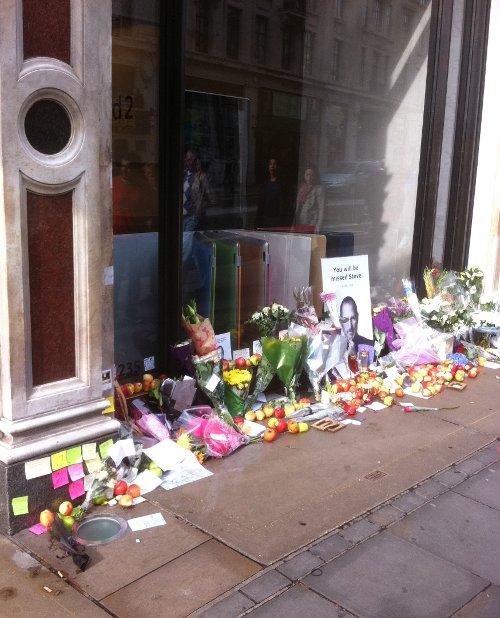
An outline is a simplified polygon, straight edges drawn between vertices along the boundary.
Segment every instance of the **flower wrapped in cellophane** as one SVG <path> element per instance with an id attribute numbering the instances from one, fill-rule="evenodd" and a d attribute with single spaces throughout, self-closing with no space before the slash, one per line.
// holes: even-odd
<path id="1" fill-rule="evenodd" d="M 198 385 L 211 401 L 218 416 L 231 427 L 237 431 L 239 430 L 225 404 L 224 397 L 225 390 L 223 376 L 223 360 L 222 349 L 219 348 L 203 356 L 193 356 L 193 363 L 195 368 L 197 381 Z"/>
<path id="2" fill-rule="evenodd" d="M 224 386 L 224 402 L 230 413 L 233 417 L 244 413 L 245 403 L 249 393 L 250 383 L 252 379 L 252 373 L 246 369 L 234 369 L 223 372 Z"/>
<path id="3" fill-rule="evenodd" d="M 214 413 L 207 415 L 199 416 L 191 414 L 185 410 L 180 416 L 178 420 L 181 426 L 178 438 L 177 443 L 193 451 L 199 460 L 207 456 L 218 458 L 228 455 L 241 446 L 248 444 L 251 440 L 248 436 L 231 427 Z"/>
<path id="4" fill-rule="evenodd" d="M 263 337 L 261 340 L 263 357 L 264 355 L 284 386 L 286 395 L 292 402 L 296 402 L 296 392 L 298 380 L 303 369 L 307 348 L 306 336 L 302 336 L 294 337 L 287 336 L 281 339 L 270 337 Z"/>
<path id="5" fill-rule="evenodd" d="M 307 353 L 305 361 L 305 365 L 309 379 L 313 388 L 315 397 L 319 402 L 321 391 L 321 381 L 326 374 L 334 367 L 341 362 L 347 349 L 347 342 L 345 337 L 334 331 L 326 331 L 324 330 L 309 337 L 307 345 Z"/>
<path id="6" fill-rule="evenodd" d="M 217 346 L 215 335 L 211 322 L 208 318 L 204 318 L 197 313 L 196 301 L 192 300 L 184 309 L 182 315 L 182 324 L 191 339 L 196 355 L 203 356 L 215 350 Z"/>
<path id="7" fill-rule="evenodd" d="M 254 388 L 250 396 L 247 400 L 245 408 L 245 411 L 252 410 L 259 396 L 267 387 L 275 374 L 275 371 L 266 356 L 263 355 L 259 364 L 257 370 Z"/>

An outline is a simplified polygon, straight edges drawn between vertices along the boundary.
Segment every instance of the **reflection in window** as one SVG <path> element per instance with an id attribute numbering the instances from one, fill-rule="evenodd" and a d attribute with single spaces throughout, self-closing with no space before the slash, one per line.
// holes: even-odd
<path id="1" fill-rule="evenodd" d="M 306 30 L 304 38 L 304 73 L 311 75 L 313 70 L 314 46 L 315 34 Z"/>
<path id="2" fill-rule="evenodd" d="M 209 46 L 209 29 L 210 25 L 209 4 L 206 0 L 198 0 L 196 4 L 196 16 L 195 39 L 195 46 L 197 51 L 207 53 Z"/>
<path id="3" fill-rule="evenodd" d="M 194 230 L 186 230 L 183 240 L 189 254 L 183 274 L 183 294 L 195 297 L 208 312 L 227 312 L 222 322 L 236 338 L 244 336 L 242 308 L 237 299 L 252 296 L 253 310 L 258 309 L 257 292 L 245 295 L 239 287 L 243 271 L 233 272 L 234 240 L 214 240 L 214 234 L 243 229 L 262 240 L 262 227 L 286 227 L 303 219 L 296 206 L 307 202 L 302 192 L 300 201 L 298 195 L 308 168 L 325 197 L 322 218 L 312 218 L 310 228 L 326 238 L 328 257 L 339 253 L 369 256 L 371 280 L 377 294 L 400 293 L 400 279 L 408 275 L 413 239 L 413 225 L 426 78 L 429 35 L 430 0 L 421 5 L 413 0 L 372 0 L 353 2 L 330 0 L 241 3 L 229 0 L 236 10 L 245 5 L 244 18 L 232 13 L 226 2 L 205 2 L 210 8 L 210 32 L 238 31 L 239 46 L 228 36 L 221 54 L 234 57 L 229 64 L 209 53 L 200 54 L 195 37 L 186 36 L 186 74 L 185 145 L 196 150 L 200 170 L 210 182 L 212 198 L 206 201 Z M 196 33 L 198 0 L 188 0 L 186 33 Z M 411 23 L 403 21 L 404 11 L 411 11 Z M 222 281 L 231 281 L 230 289 L 218 288 Z M 393 28 L 390 21 L 397 16 L 399 25 Z M 214 242 L 220 257 L 213 256 Z M 263 203 L 274 207 L 263 211 Z M 422 25 L 415 36 L 415 24 Z M 300 255 L 306 262 L 312 255 Z M 231 295 L 239 288 L 240 296 Z"/>
<path id="4" fill-rule="evenodd" d="M 341 71 L 342 41 L 338 39 L 334 39 L 333 42 L 331 70 L 333 81 L 341 81 Z"/>
<path id="5" fill-rule="evenodd" d="M 227 12 L 226 44 L 226 54 L 228 58 L 235 59 L 239 59 L 240 37 L 241 10 L 234 7 L 228 7 Z"/>
<path id="6" fill-rule="evenodd" d="M 264 64 L 266 63 L 267 51 L 267 42 L 268 22 L 268 18 L 261 16 L 257 16 L 256 21 L 255 53 L 255 58 L 257 63 Z"/>

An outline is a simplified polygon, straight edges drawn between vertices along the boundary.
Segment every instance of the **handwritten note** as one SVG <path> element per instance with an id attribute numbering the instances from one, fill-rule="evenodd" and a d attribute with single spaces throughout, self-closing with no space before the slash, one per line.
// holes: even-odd
<path id="1" fill-rule="evenodd" d="M 69 483 L 68 470 L 67 468 L 63 468 L 52 473 L 52 478 L 54 490 Z"/>
<path id="2" fill-rule="evenodd" d="M 67 467 L 67 459 L 66 450 L 58 453 L 51 455 L 51 463 L 52 471 L 56 471 L 63 468 Z"/>
<path id="3" fill-rule="evenodd" d="M 22 496 L 18 497 L 12 498 L 12 508 L 14 516 L 18 516 L 23 515 L 29 513 L 28 502 L 28 496 Z"/>
<path id="4" fill-rule="evenodd" d="M 74 481 L 78 480 L 84 477 L 84 472 L 83 465 L 82 463 L 78 463 L 72 465 L 68 467 L 68 473 L 71 480 Z"/>
<path id="5" fill-rule="evenodd" d="M 82 455 L 84 460 L 86 461 L 90 460 L 95 459 L 96 455 L 96 443 L 90 443 L 86 444 L 82 444 Z"/>
<path id="6" fill-rule="evenodd" d="M 51 474 L 52 470 L 51 465 L 51 458 L 49 457 L 42 458 L 26 462 L 25 463 L 25 475 L 27 480 Z"/>
<path id="7" fill-rule="evenodd" d="M 103 460 L 107 457 L 109 449 L 112 447 L 113 443 L 112 439 L 109 439 L 99 445 L 99 450 L 101 457 Z"/>
<path id="8" fill-rule="evenodd" d="M 29 528 L 29 531 L 37 536 L 47 532 L 48 528 L 46 527 L 40 523 L 37 524 Z"/>
<path id="9" fill-rule="evenodd" d="M 77 464 L 82 462 L 82 446 L 78 446 L 68 449 L 66 452 L 67 464 L 70 465 Z"/>
<path id="10" fill-rule="evenodd" d="M 96 458 L 89 460 L 86 461 L 87 472 L 90 474 L 100 469 L 102 463 L 99 456 L 96 457 Z"/>
<path id="11" fill-rule="evenodd" d="M 162 525 L 166 525 L 166 521 L 161 513 L 156 513 L 144 516 L 131 519 L 128 522 L 129 526 L 132 531 L 137 531 L 145 529 Z"/>
<path id="12" fill-rule="evenodd" d="M 85 493 L 84 484 L 84 479 L 82 478 L 78 480 L 69 484 L 69 494 L 71 499 L 73 500 L 81 496 Z"/>

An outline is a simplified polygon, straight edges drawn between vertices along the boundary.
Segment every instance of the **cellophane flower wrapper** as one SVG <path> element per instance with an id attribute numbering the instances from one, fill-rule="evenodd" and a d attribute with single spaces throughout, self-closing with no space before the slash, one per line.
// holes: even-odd
<path id="1" fill-rule="evenodd" d="M 261 338 L 262 350 L 263 354 L 267 359 L 285 388 L 285 393 L 293 403 L 296 401 L 296 393 L 297 383 L 304 364 L 307 350 L 306 336 L 302 336 L 294 338 L 289 337 L 281 339 L 266 337 Z"/>
<path id="2" fill-rule="evenodd" d="M 321 389 L 321 381 L 328 372 L 342 360 L 347 348 L 347 342 L 345 338 L 336 333 L 322 331 L 309 337 L 307 343 L 307 353 L 305 361 L 305 366 L 310 381 L 313 388 L 316 399 L 319 400 Z"/>
<path id="3" fill-rule="evenodd" d="M 396 341 L 396 345 L 401 344 L 398 350 L 392 353 L 393 358 L 399 366 L 407 367 L 412 365 L 443 362 L 446 358 L 447 354 L 453 349 L 453 335 L 449 333 L 440 332 L 420 324 L 413 317 L 394 324 L 395 331 L 399 335 L 400 339 Z"/>
<path id="4" fill-rule="evenodd" d="M 373 326 L 385 334 L 385 342 L 391 351 L 395 350 L 396 346 L 393 343 L 396 337 L 394 330 L 394 327 L 390 311 L 388 307 L 383 307 L 373 318 Z"/>
<path id="5" fill-rule="evenodd" d="M 220 458 L 228 455 L 241 446 L 248 444 L 250 440 L 247 436 L 234 429 L 228 425 L 220 418 L 215 413 L 201 417 L 193 415 L 188 412 L 183 412 L 179 418 L 179 423 L 192 438 L 192 443 L 195 448 L 202 448 L 207 456 L 211 456 L 216 458 Z"/>
<path id="6" fill-rule="evenodd" d="M 245 403 L 249 393 L 250 386 L 250 382 L 252 375 L 248 369 L 240 370 L 234 369 L 224 373 L 224 402 L 230 413 L 233 417 L 244 413 L 245 409 Z M 241 382 L 238 378 L 242 378 Z"/>
<path id="7" fill-rule="evenodd" d="M 274 369 L 265 355 L 262 355 L 261 361 L 257 368 L 255 384 L 254 388 L 249 398 L 246 400 L 245 411 L 252 410 L 260 394 L 263 393 L 268 386 L 275 374 L 275 370 Z"/>
<path id="8" fill-rule="evenodd" d="M 294 318 L 299 324 L 309 329 L 315 333 L 319 332 L 318 324 L 319 322 L 312 300 L 312 290 L 310 286 L 306 287 L 294 288 L 294 297 L 296 301 L 296 310 Z"/>
<path id="9" fill-rule="evenodd" d="M 197 383 L 201 390 L 205 393 L 212 403 L 218 416 L 227 424 L 238 432 L 239 431 L 231 416 L 224 402 L 223 360 L 222 349 L 218 348 L 213 351 L 203 356 L 193 356 L 193 363 L 195 368 Z"/>
<path id="10" fill-rule="evenodd" d="M 157 415 L 150 413 L 143 413 L 134 423 L 141 429 L 144 434 L 157 440 L 160 442 L 171 437 L 168 428 L 157 417 Z"/>
<path id="11" fill-rule="evenodd" d="M 217 343 L 213 327 L 209 319 L 200 317 L 199 315 L 200 323 L 194 324 L 183 320 L 183 326 L 192 341 L 196 355 L 203 356 L 217 349 Z"/>

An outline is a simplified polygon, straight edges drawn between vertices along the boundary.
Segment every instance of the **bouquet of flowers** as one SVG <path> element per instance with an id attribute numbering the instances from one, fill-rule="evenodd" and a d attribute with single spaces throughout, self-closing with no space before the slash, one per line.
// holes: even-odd
<path id="1" fill-rule="evenodd" d="M 183 327 L 191 338 L 196 355 L 202 356 L 215 350 L 217 346 L 214 330 L 209 319 L 201 317 L 197 312 L 196 302 L 193 299 L 186 307 L 182 314 L 182 319 Z"/>
<path id="2" fill-rule="evenodd" d="M 233 417 L 242 414 L 245 408 L 245 402 L 248 396 L 252 374 L 248 369 L 233 369 L 223 372 L 224 386 L 224 401 L 229 411 Z"/>
<path id="3" fill-rule="evenodd" d="M 470 301 L 474 308 L 479 308 L 483 287 L 484 273 L 476 267 L 472 267 L 458 273 L 457 277 L 458 279 L 466 289 L 469 295 Z"/>
<path id="4" fill-rule="evenodd" d="M 177 440 L 177 443 L 191 450 L 196 454 L 198 451 L 198 460 L 206 456 L 210 456 L 220 458 L 229 454 L 241 446 L 247 444 L 251 441 L 249 437 L 227 425 L 224 421 L 215 414 L 205 415 L 201 417 L 189 413 L 185 410 L 178 419 L 181 426 L 181 430 Z"/>
<path id="5" fill-rule="evenodd" d="M 222 349 L 219 348 L 203 356 L 193 356 L 193 363 L 195 368 L 197 381 L 198 385 L 211 401 L 215 409 L 217 414 L 224 422 L 237 431 L 239 431 L 231 416 L 225 404 L 224 398 L 225 390 L 223 376 L 223 366 Z"/>
<path id="6" fill-rule="evenodd" d="M 268 306 L 263 308 L 259 311 L 255 312 L 252 316 L 246 323 L 255 325 L 259 332 L 260 336 L 270 336 L 274 334 L 277 335 L 277 330 L 281 324 L 288 326 L 289 310 L 284 306 L 274 302 L 270 307 Z"/>
<path id="7" fill-rule="evenodd" d="M 261 340 L 263 354 L 285 387 L 285 392 L 287 396 L 292 402 L 296 402 L 296 391 L 298 379 L 302 370 L 307 352 L 306 337 L 303 335 L 298 337 L 293 337 L 287 336 L 282 339 L 278 339 L 273 337 L 263 337 Z"/>
<path id="8" fill-rule="evenodd" d="M 345 337 L 339 336 L 338 332 L 328 331 L 322 331 L 313 335 L 308 339 L 307 352 L 305 363 L 309 379 L 313 388 L 316 400 L 320 401 L 320 384 L 323 377 L 336 365 L 342 360 L 347 348 L 347 342 Z"/>
<path id="9" fill-rule="evenodd" d="M 309 285 L 308 287 L 300 287 L 294 289 L 294 297 L 296 301 L 296 310 L 293 317 L 296 322 L 309 329 L 315 333 L 319 332 L 318 323 L 319 321 L 312 300 L 312 289 Z"/>
<path id="10" fill-rule="evenodd" d="M 267 387 L 275 374 L 275 372 L 272 366 L 266 356 L 262 356 L 261 360 L 258 366 L 256 376 L 254 388 L 250 397 L 247 401 L 245 411 L 252 410 L 256 402 L 258 397 Z"/>

